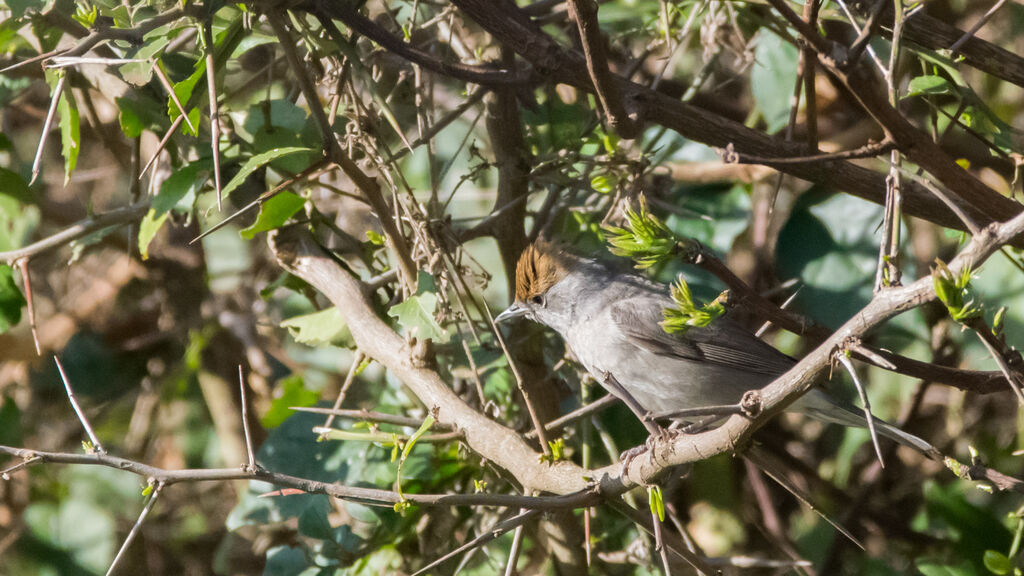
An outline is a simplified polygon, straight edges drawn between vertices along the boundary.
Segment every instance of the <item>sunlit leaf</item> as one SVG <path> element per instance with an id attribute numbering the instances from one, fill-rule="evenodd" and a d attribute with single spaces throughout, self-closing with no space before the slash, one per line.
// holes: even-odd
<path id="1" fill-rule="evenodd" d="M 62 154 L 65 160 L 65 174 L 64 182 L 66 186 L 76 166 L 81 144 L 78 109 L 74 98 L 70 92 L 70 85 L 66 84 L 59 101 L 58 108 L 60 119 L 59 123 L 61 132 Z"/>
<path id="2" fill-rule="evenodd" d="M 437 294 L 426 292 L 409 297 L 404 301 L 392 307 L 388 311 L 389 316 L 397 319 L 399 325 L 403 327 L 406 331 L 419 339 L 431 339 L 441 343 L 447 342 L 450 334 L 437 323 L 434 317 L 438 301 Z"/>
<path id="3" fill-rule="evenodd" d="M 229 194 L 239 187 L 246 179 L 251 174 L 258 169 L 276 159 L 294 154 L 311 152 L 311 149 L 302 147 L 286 147 L 284 148 L 278 148 L 250 157 L 243 165 L 237 174 L 226 184 L 222 190 L 222 197 L 227 198 Z"/>
<path id="4" fill-rule="evenodd" d="M 256 234 L 278 228 L 305 205 L 305 199 L 290 192 L 285 191 L 272 197 L 261 204 L 259 214 L 255 222 L 247 228 L 239 232 L 244 239 L 252 239 Z"/>
<path id="5" fill-rule="evenodd" d="M 332 307 L 327 309 L 309 314 L 293 317 L 281 322 L 281 326 L 288 329 L 292 336 L 297 342 L 311 346 L 335 345 L 345 347 L 349 347 L 354 344 L 344 319 L 336 307 Z"/>

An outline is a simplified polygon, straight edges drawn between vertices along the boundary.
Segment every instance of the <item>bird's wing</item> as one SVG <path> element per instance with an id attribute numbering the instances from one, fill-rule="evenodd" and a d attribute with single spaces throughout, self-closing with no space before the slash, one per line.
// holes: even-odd
<path id="1" fill-rule="evenodd" d="M 666 299 L 645 297 L 622 300 L 610 307 L 610 316 L 621 331 L 634 345 L 658 355 L 707 362 L 746 372 L 762 374 L 774 377 L 786 372 L 794 363 L 793 359 L 783 354 L 728 318 L 719 318 L 706 327 L 693 327 L 682 335 L 666 333 L 661 326 L 664 306 L 672 303 Z"/>
<path id="2" fill-rule="evenodd" d="M 658 300 L 650 298 L 630 298 L 625 300 L 621 300 L 611 306 L 609 312 L 612 321 L 632 345 L 660 356 L 674 357 L 694 361 L 704 360 L 704 354 L 690 340 L 666 333 L 659 324 L 663 319 L 663 306 Z"/>

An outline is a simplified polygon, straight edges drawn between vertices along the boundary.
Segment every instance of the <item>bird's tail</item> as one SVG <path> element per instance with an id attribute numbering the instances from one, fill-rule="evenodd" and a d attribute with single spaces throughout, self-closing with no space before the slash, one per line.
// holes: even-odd
<path id="1" fill-rule="evenodd" d="M 865 416 L 854 408 L 848 408 L 836 403 L 823 393 L 812 391 L 798 401 L 800 411 L 818 420 L 850 427 L 866 428 L 868 424 Z M 899 443 L 917 450 L 933 460 L 942 460 L 942 454 L 932 445 L 923 439 L 902 430 L 876 417 L 872 416 L 875 429 L 879 434 Z"/>

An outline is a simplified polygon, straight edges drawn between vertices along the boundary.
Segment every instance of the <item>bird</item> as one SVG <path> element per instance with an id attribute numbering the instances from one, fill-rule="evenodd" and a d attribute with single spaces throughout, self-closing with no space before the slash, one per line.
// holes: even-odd
<path id="1" fill-rule="evenodd" d="M 641 416 L 685 411 L 703 407 L 736 405 L 748 391 L 760 389 L 790 369 L 797 362 L 768 344 L 725 314 L 705 326 L 693 326 L 681 334 L 666 332 L 661 325 L 666 308 L 676 306 L 667 287 L 632 272 L 625 272 L 602 260 L 577 256 L 554 242 L 540 239 L 526 246 L 516 265 L 514 302 L 494 319 L 498 323 L 521 317 L 545 325 L 558 333 L 580 364 L 601 384 Z M 787 408 L 823 422 L 865 428 L 869 423 L 859 410 L 836 399 L 820 388 L 812 388 Z M 873 417 L 874 429 L 881 435 L 935 459 L 940 454 L 929 442 Z"/>

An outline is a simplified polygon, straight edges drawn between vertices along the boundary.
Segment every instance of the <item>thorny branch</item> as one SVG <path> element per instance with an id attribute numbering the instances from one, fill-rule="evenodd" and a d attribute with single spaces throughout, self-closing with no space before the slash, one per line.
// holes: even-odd
<path id="1" fill-rule="evenodd" d="M 585 478 L 594 478 L 602 496 L 610 497 L 654 480 L 670 467 L 700 460 L 726 452 L 740 451 L 753 433 L 768 419 L 805 392 L 826 369 L 834 350 L 898 314 L 935 300 L 934 287 L 930 277 L 924 277 L 905 287 L 893 288 L 878 293 L 864 309 L 826 339 L 784 375 L 761 391 L 763 414 L 755 419 L 735 414 L 719 428 L 696 435 L 654 440 L 652 450 L 631 460 L 626 466 L 613 465 L 587 472 L 568 462 L 539 463 L 537 457 L 514 432 L 483 417 L 451 392 L 435 371 L 410 364 L 400 337 L 377 317 L 357 281 L 330 259 L 306 232 L 295 226 L 273 234 L 272 246 L 282 266 L 320 290 L 344 314 L 360 349 L 392 371 L 416 393 L 424 403 L 436 409 L 439 422 L 458 426 L 466 433 L 466 443 L 476 452 L 513 474 L 521 484 L 537 490 L 564 493 L 587 489 Z M 1000 246 L 1024 231 L 1024 214 L 1005 223 L 986 227 L 948 266 L 955 274 L 966 266 L 978 267 Z"/>

